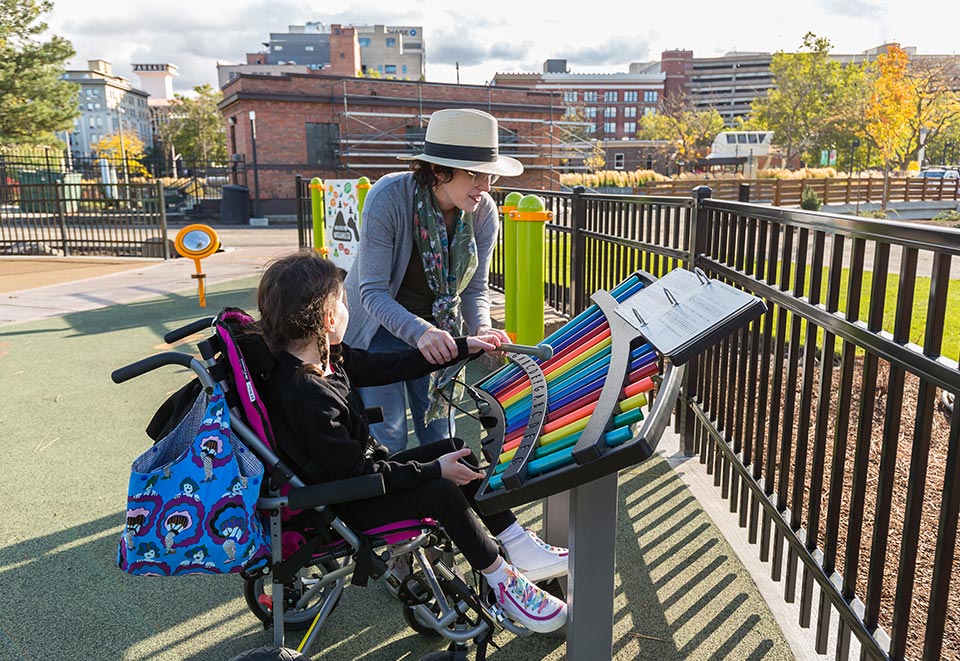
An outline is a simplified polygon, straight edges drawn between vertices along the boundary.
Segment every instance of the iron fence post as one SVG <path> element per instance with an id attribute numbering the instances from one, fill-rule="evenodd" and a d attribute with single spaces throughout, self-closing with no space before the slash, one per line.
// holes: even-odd
<path id="1" fill-rule="evenodd" d="M 59 186 L 54 186 L 56 210 L 63 248 L 64 256 L 69 258 L 71 255 L 68 240 L 65 218 L 65 204 Z"/>
<path id="2" fill-rule="evenodd" d="M 585 257 L 585 237 L 582 232 L 586 222 L 586 210 L 583 195 L 585 191 L 585 187 L 579 186 L 573 189 L 571 228 L 572 233 L 571 248 L 571 297 L 573 304 L 573 316 L 578 314 L 586 308 L 585 276 L 586 272 Z"/>
<path id="3" fill-rule="evenodd" d="M 165 193 L 162 181 L 157 181 L 155 187 L 156 187 L 157 203 L 159 211 L 159 220 L 162 249 L 162 253 L 164 260 L 170 259 L 169 244 L 167 238 L 167 222 L 165 206 Z"/>
<path id="4" fill-rule="evenodd" d="M 685 457 L 697 454 L 694 446 L 695 426 L 695 416 L 691 407 L 696 398 L 697 386 L 698 358 L 694 357 L 688 363 L 684 373 L 679 425 L 682 446 Z M 691 220 L 688 248 L 687 268 L 693 270 L 698 264 L 698 256 L 705 251 L 709 232 L 707 214 L 703 201 L 711 197 L 712 189 L 707 186 L 699 186 L 692 190 L 695 204 Z M 742 187 L 739 193 L 743 194 Z"/>

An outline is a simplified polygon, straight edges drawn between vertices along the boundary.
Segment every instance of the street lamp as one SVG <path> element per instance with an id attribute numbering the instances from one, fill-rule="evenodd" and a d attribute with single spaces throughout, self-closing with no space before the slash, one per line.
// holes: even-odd
<path id="1" fill-rule="evenodd" d="M 123 129 L 123 114 L 125 114 L 125 109 L 119 104 L 123 101 L 118 101 L 117 110 L 121 155 L 125 186 L 129 186 L 127 162 L 127 158 L 125 150 L 125 143 Z"/>
<path id="2" fill-rule="evenodd" d="M 256 115 L 255 111 L 251 110 L 249 116 L 251 131 L 251 141 L 253 162 L 255 195 L 254 200 L 254 217 L 260 218 L 260 200 L 258 168 L 256 142 Z"/>

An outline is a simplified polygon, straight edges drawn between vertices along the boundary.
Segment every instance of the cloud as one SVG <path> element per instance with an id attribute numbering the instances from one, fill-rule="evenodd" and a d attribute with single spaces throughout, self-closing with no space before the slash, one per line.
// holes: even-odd
<path id="1" fill-rule="evenodd" d="M 650 48 L 647 40 L 640 38 L 615 37 L 604 42 L 586 45 L 581 47 L 569 48 L 556 52 L 553 57 L 566 59 L 573 72 L 576 66 L 592 66 L 615 65 L 621 66 L 625 70 L 630 62 L 637 62 L 646 61 L 649 55 Z"/>
<path id="2" fill-rule="evenodd" d="M 886 3 L 880 1 L 870 0 L 820 0 L 819 4 L 826 14 L 850 18 L 873 18 L 886 13 Z"/>
<path id="3" fill-rule="evenodd" d="M 529 56 L 533 47 L 533 43 L 528 41 L 517 43 L 501 41 L 490 44 L 477 40 L 464 41 L 462 34 L 441 34 L 433 41 L 428 44 L 428 54 L 430 64 L 451 65 L 458 63 L 462 66 L 472 66 L 501 61 L 515 62 L 523 60 Z"/>

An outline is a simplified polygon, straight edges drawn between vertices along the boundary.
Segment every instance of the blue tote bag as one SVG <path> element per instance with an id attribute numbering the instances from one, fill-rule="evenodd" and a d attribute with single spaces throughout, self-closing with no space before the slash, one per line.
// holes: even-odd
<path id="1" fill-rule="evenodd" d="M 230 412 L 221 389 L 216 385 L 211 395 L 202 390 L 190 411 L 173 430 L 133 462 L 129 484 L 125 527 L 119 544 L 118 563 L 121 570 L 134 575 L 173 576 L 177 575 L 235 573 L 265 562 L 270 550 L 262 517 L 255 507 L 263 477 L 264 467 L 257 457 L 232 435 L 230 428 Z"/>

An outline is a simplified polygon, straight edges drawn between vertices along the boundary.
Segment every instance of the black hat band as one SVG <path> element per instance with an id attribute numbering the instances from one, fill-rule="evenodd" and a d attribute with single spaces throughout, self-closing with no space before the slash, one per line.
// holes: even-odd
<path id="1" fill-rule="evenodd" d="M 498 159 L 498 147 L 491 148 L 455 145 L 443 144 L 426 141 L 424 145 L 424 154 L 431 157 L 474 162 L 496 162 Z"/>

